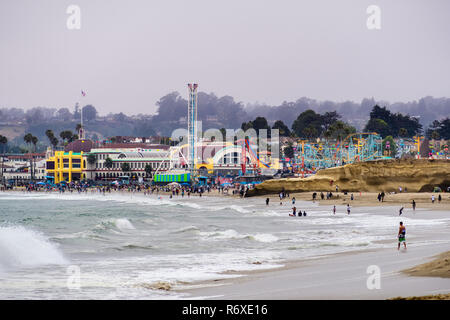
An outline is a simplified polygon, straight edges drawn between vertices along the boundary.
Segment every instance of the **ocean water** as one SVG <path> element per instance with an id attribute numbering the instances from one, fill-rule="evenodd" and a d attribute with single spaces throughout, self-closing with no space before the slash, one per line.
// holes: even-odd
<path id="1" fill-rule="evenodd" d="M 350 216 L 346 215 L 344 206 L 337 206 L 338 213 L 333 217 L 330 206 L 320 206 L 316 203 L 297 201 L 296 208 L 307 211 L 308 217 L 288 217 L 292 206 L 288 198 L 281 207 L 276 201 L 267 206 L 262 198 L 239 199 L 227 197 L 175 197 L 135 194 L 45 194 L 12 192 L 0 194 L 0 299 L 184 299 L 190 296 L 175 289 L 190 288 L 201 281 L 243 276 L 242 271 L 268 269 L 280 267 L 289 260 L 306 259 L 340 252 L 396 246 L 396 237 L 399 220 L 405 221 L 408 232 L 416 234 L 416 244 L 420 246 L 420 232 L 448 230 L 450 219 L 430 219 L 406 209 L 402 217 L 398 217 L 398 208 L 353 208 Z M 159 284 L 170 285 L 173 290 L 159 290 L 154 287 Z"/>

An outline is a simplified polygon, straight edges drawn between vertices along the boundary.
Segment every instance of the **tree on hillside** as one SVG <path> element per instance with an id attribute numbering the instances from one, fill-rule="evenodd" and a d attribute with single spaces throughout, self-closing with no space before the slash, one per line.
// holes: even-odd
<path id="1" fill-rule="evenodd" d="M 314 138 L 319 136 L 322 132 L 322 120 L 321 115 L 310 109 L 305 111 L 301 113 L 293 123 L 292 128 L 296 135 L 301 138 L 303 137 Z"/>
<path id="2" fill-rule="evenodd" d="M 55 116 L 59 119 L 64 121 L 68 121 L 72 119 L 73 117 L 73 115 L 68 108 L 61 108 L 56 112 Z"/>
<path id="3" fill-rule="evenodd" d="M 355 128 L 342 121 L 339 120 L 335 122 L 324 132 L 324 136 L 327 138 L 331 138 L 340 141 L 344 139 L 349 135 L 356 132 Z"/>
<path id="4" fill-rule="evenodd" d="M 288 137 L 292 134 L 291 133 L 287 125 L 285 125 L 283 121 L 279 120 L 277 120 L 272 127 L 272 129 L 278 129 L 279 131 L 279 136 L 282 137 Z"/>
<path id="5" fill-rule="evenodd" d="M 408 115 L 404 115 L 400 113 L 392 114 L 386 107 L 382 107 L 375 105 L 372 110 L 370 114 L 370 118 L 364 129 L 365 132 L 376 132 L 383 137 L 390 136 L 397 137 L 402 135 L 405 137 L 411 137 L 421 132 L 422 126 L 419 122 L 417 118 L 413 118 Z"/>
<path id="6" fill-rule="evenodd" d="M 321 116 L 321 120 L 324 132 L 325 130 L 326 132 L 329 128 L 331 126 L 338 121 L 341 117 L 336 111 L 331 111 L 333 112 L 326 112 Z"/>
<path id="7" fill-rule="evenodd" d="M 262 117 L 256 117 L 256 119 L 252 121 L 242 123 L 241 128 L 241 129 L 245 131 L 251 128 L 255 129 L 255 130 L 259 135 L 259 130 L 264 129 L 269 130 L 270 128 L 270 126 L 269 126 L 266 118 Z M 268 135 L 271 133 L 267 132 Z"/>
<path id="8" fill-rule="evenodd" d="M 95 120 L 97 115 L 97 111 L 95 107 L 91 105 L 85 105 L 82 110 L 83 114 L 83 118 L 88 121 Z"/>
<path id="9" fill-rule="evenodd" d="M 438 135 L 441 138 L 446 140 L 450 140 L 450 118 L 446 118 L 440 121 L 438 120 L 433 121 L 433 122 L 430 126 L 426 132 L 426 134 L 428 138 L 432 138 L 433 133 L 436 132 L 434 136 Z"/>
<path id="10" fill-rule="evenodd" d="M 408 131 L 404 128 L 400 128 L 399 133 L 398 132 L 399 137 L 403 138 L 408 137 Z"/>
<path id="11" fill-rule="evenodd" d="M 373 118 L 368 121 L 364 130 L 366 132 L 375 132 L 383 137 L 390 135 L 391 131 L 388 125 L 385 121 L 381 119 Z"/>

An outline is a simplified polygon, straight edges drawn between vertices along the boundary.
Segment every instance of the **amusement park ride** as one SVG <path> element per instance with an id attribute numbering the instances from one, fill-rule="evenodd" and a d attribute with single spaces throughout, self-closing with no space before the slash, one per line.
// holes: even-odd
<path id="1" fill-rule="evenodd" d="M 323 141 L 319 139 L 314 143 L 303 140 L 299 143 L 293 160 L 291 164 L 294 172 L 301 173 L 304 175 L 313 173 L 320 169 L 328 168 L 343 165 L 350 163 L 391 158 L 383 154 L 382 145 L 382 138 L 376 133 L 355 133 L 348 136 L 341 141 L 334 142 L 327 140 Z"/>

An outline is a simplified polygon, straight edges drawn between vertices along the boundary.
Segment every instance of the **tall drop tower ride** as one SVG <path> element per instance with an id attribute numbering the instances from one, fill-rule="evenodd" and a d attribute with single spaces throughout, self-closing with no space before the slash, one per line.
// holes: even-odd
<path id="1" fill-rule="evenodd" d="M 188 87 L 189 91 L 188 110 L 188 161 L 189 169 L 195 170 L 196 159 L 197 155 L 196 147 L 197 137 L 197 92 L 198 84 L 190 84 L 189 82 Z"/>

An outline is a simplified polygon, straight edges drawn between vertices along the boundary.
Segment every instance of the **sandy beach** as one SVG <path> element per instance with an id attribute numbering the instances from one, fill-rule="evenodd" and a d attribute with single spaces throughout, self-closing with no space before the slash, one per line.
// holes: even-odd
<path id="1" fill-rule="evenodd" d="M 289 261 L 281 268 L 267 271 L 247 272 L 244 277 L 200 283 L 192 289 L 182 291 L 190 293 L 193 299 L 278 299 L 282 300 L 299 299 L 385 299 L 404 297 L 431 299 L 447 299 L 450 292 L 450 271 L 447 252 L 450 248 L 450 234 L 447 229 L 414 235 L 410 233 L 407 240 L 408 248 L 397 250 L 397 243 L 394 233 L 391 248 L 349 252 L 295 261 Z M 406 209 L 405 216 L 417 215 L 430 220 L 450 217 L 448 194 L 444 194 L 442 202 L 431 204 L 431 194 L 418 194 L 408 193 L 388 195 L 383 203 L 378 203 L 377 194 L 364 193 L 356 195 L 351 205 L 362 209 L 369 205 L 378 208 L 377 214 L 384 215 L 392 214 L 392 209 L 414 198 L 420 209 Z M 380 272 L 380 289 L 369 289 L 367 283 L 370 275 L 368 266 L 376 266 Z M 311 200 L 311 193 L 289 194 L 291 196 L 283 202 L 290 201 L 294 197 L 298 200 Z M 343 199 L 319 201 L 321 206 L 344 205 Z M 279 201 L 278 197 L 270 195 L 271 201 Z M 435 271 L 437 264 L 440 272 Z"/>

